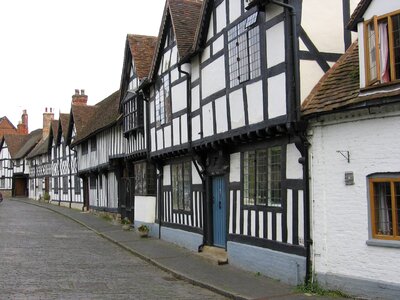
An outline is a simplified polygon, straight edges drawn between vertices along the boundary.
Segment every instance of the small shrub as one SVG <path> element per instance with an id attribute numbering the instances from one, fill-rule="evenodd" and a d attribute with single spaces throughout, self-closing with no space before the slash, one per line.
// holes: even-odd
<path id="1" fill-rule="evenodd" d="M 301 285 L 297 286 L 297 292 L 303 293 L 312 294 L 320 296 L 337 297 L 346 298 L 350 298 L 350 296 L 340 291 L 336 290 L 327 290 L 323 288 L 319 285 L 317 281 L 311 282 L 311 281 L 306 284 Z"/>
<path id="2" fill-rule="evenodd" d="M 45 201 L 49 201 L 50 199 L 50 194 L 47 192 L 45 192 L 43 198 Z"/>
<path id="3" fill-rule="evenodd" d="M 131 223 L 131 222 L 126 216 L 125 218 L 121 220 L 121 224 L 126 225 L 132 224 Z"/>
<path id="4" fill-rule="evenodd" d="M 147 225 L 143 224 L 142 225 L 138 227 L 138 231 L 143 232 L 148 232 L 149 231 L 149 227 Z"/>

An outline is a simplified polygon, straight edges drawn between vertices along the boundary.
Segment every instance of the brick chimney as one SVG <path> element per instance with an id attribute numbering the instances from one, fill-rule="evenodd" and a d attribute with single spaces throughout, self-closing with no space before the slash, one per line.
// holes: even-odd
<path id="1" fill-rule="evenodd" d="M 48 112 L 48 108 L 46 106 L 45 111 L 43 114 L 43 136 L 42 134 L 43 139 L 47 137 L 49 134 L 51 122 L 54 118 L 54 114 L 51 107 Z"/>
<path id="2" fill-rule="evenodd" d="M 87 105 L 88 97 L 89 96 L 85 95 L 85 90 L 83 89 L 80 90 L 80 94 L 79 92 L 79 89 L 75 89 L 75 93 L 72 97 L 72 104 L 79 105 Z"/>
<path id="3" fill-rule="evenodd" d="M 17 133 L 20 134 L 27 135 L 28 133 L 28 117 L 27 110 L 23 110 L 23 113 L 21 117 L 21 121 L 18 123 L 17 128 Z"/>

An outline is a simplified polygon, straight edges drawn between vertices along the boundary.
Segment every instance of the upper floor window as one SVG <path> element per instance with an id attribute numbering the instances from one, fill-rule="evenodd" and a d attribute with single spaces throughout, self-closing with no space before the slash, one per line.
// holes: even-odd
<path id="1" fill-rule="evenodd" d="M 124 104 L 124 132 L 127 132 L 136 129 L 140 127 L 143 127 L 143 100 L 137 96 L 136 97 L 132 97 L 127 100 Z"/>
<path id="2" fill-rule="evenodd" d="M 170 122 L 171 118 L 171 107 L 170 86 L 169 75 L 168 73 L 157 80 L 156 85 L 155 102 L 156 118 L 156 125 L 157 127 Z"/>
<path id="3" fill-rule="evenodd" d="M 82 146 L 81 145 L 82 149 L 82 155 L 86 155 L 88 152 L 88 143 L 89 142 L 85 141 L 81 144 Z"/>
<path id="4" fill-rule="evenodd" d="M 63 184 L 62 191 L 63 189 L 63 194 L 67 194 L 68 192 L 68 178 L 67 176 L 63 176 Z"/>
<path id="5" fill-rule="evenodd" d="M 136 90 L 137 86 L 138 88 L 138 83 L 137 76 L 135 70 L 134 64 L 133 63 L 130 70 L 129 85 L 129 90 Z"/>
<path id="6" fill-rule="evenodd" d="M 379 17 L 375 16 L 370 20 L 365 23 L 365 36 L 366 78 L 367 85 L 372 85 L 376 83 L 385 83 L 398 80 L 400 79 L 400 13 L 398 10 L 397 12 Z"/>
<path id="7" fill-rule="evenodd" d="M 256 26 L 257 22 L 258 12 L 255 12 L 228 31 L 228 40 L 229 62 L 230 86 L 231 88 L 241 83 L 260 76 L 261 72 L 260 53 L 260 42 L 259 27 Z"/>
<path id="8" fill-rule="evenodd" d="M 187 161 L 182 163 L 172 164 L 171 168 L 172 178 L 172 191 L 173 209 L 178 210 L 190 211 L 191 209 L 191 162 Z"/>
<path id="9" fill-rule="evenodd" d="M 372 236 L 373 238 L 389 240 L 400 240 L 400 177 L 386 178 L 375 177 L 369 178 L 369 182 L 371 218 Z"/>
<path id="10" fill-rule="evenodd" d="M 81 180 L 76 174 L 74 177 L 74 188 L 75 194 L 81 194 Z"/>
<path id="11" fill-rule="evenodd" d="M 62 142 L 62 156 L 65 161 L 66 158 L 66 142 Z"/>
<path id="12" fill-rule="evenodd" d="M 90 139 L 91 149 L 92 152 L 97 150 L 97 140 L 95 135 L 94 137 L 93 137 Z"/>
<path id="13" fill-rule="evenodd" d="M 243 157 L 243 189 L 244 205 L 258 205 L 274 207 L 280 207 L 282 203 L 281 180 L 282 182 L 281 169 L 281 146 L 277 146 L 266 149 L 262 149 L 244 152 Z"/>

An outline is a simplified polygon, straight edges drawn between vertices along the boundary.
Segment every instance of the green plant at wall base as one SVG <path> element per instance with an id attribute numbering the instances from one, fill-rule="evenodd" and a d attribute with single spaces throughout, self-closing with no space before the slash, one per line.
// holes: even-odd
<path id="1" fill-rule="evenodd" d="M 47 192 L 45 192 L 43 198 L 45 201 L 49 201 L 50 199 L 50 194 Z"/>
<path id="2" fill-rule="evenodd" d="M 126 216 L 125 218 L 121 220 L 121 224 L 126 225 L 132 224 L 131 223 L 131 222 Z"/>
<path id="3" fill-rule="evenodd" d="M 301 293 L 318 295 L 319 296 L 337 297 L 346 298 L 351 298 L 350 296 L 340 291 L 336 290 L 327 290 L 323 288 L 319 285 L 317 281 L 311 282 L 311 281 L 306 284 L 298 285 L 296 289 L 297 292 Z"/>
<path id="4" fill-rule="evenodd" d="M 146 225 L 142 224 L 142 225 L 138 227 L 138 231 L 141 232 L 149 232 L 149 227 Z"/>

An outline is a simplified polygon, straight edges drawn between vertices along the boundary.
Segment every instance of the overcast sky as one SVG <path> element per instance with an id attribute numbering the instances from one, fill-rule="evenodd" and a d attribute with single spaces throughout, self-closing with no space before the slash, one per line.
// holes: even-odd
<path id="1" fill-rule="evenodd" d="M 58 118 L 58 112 L 69 113 L 71 98 L 75 89 L 85 89 L 88 99 L 88 104 L 94 104 L 102 100 L 119 88 L 126 34 L 158 35 L 165 0 L 95 0 L 10 0 L 0 2 L 0 117 L 7 116 L 16 127 L 23 109 L 27 109 L 29 117 L 29 131 L 42 127 L 42 115 L 46 107 L 52 107 L 56 113 L 54 118 Z"/>

